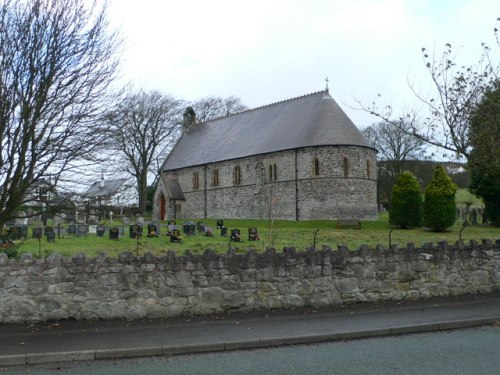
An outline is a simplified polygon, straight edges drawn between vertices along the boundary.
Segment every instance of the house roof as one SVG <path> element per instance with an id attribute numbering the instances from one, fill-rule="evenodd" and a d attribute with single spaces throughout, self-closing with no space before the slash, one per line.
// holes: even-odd
<path id="1" fill-rule="evenodd" d="M 126 181 L 126 179 L 116 179 L 114 180 L 102 180 L 94 182 L 90 187 L 85 193 L 86 196 L 96 197 L 100 197 L 111 196 L 117 193 L 122 186 Z"/>
<path id="2" fill-rule="evenodd" d="M 204 123 L 198 123 L 191 126 L 174 147 L 162 166 L 162 170 L 170 170 L 269 153 L 305 147 L 329 145 L 351 145 L 372 148 L 367 142 L 353 123 L 330 95 L 328 91 L 322 91 L 283 101 Z"/>

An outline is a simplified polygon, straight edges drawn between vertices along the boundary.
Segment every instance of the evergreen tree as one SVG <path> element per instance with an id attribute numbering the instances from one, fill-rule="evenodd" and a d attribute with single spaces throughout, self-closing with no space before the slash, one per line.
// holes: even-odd
<path id="1" fill-rule="evenodd" d="M 391 194 L 391 198 L 389 216 L 389 221 L 391 225 L 397 226 L 403 229 L 407 229 L 411 227 L 418 227 L 422 226 L 423 214 L 423 208 L 421 188 L 415 176 L 409 172 L 402 172 L 397 178 Z"/>
<path id="2" fill-rule="evenodd" d="M 455 194 L 457 190 L 457 186 L 451 180 L 441 165 L 437 165 L 434 172 L 432 181 L 427 186 L 425 193 L 424 212 L 424 226 L 438 232 L 444 232 L 456 222 L 456 211 Z"/>
<path id="3" fill-rule="evenodd" d="M 469 167 L 471 171 L 471 191 L 482 198 L 485 204 L 486 214 L 489 221 L 495 225 L 500 226 L 500 81 L 497 81 L 485 94 L 482 100 L 471 119 L 469 132 L 472 148 L 469 160 Z"/>

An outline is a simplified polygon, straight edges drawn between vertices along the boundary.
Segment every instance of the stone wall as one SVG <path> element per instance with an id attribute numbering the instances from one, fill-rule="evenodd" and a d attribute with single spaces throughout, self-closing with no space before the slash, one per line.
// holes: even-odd
<path id="1" fill-rule="evenodd" d="M 160 258 L 148 253 L 138 259 L 130 253 L 123 253 L 117 258 L 109 258 L 104 254 L 88 260 L 82 253 L 69 260 L 55 253 L 46 259 L 35 259 L 29 254 L 25 254 L 18 260 L 8 259 L 4 254 L 0 255 L 0 323 L 29 322 L 64 319 L 161 318 L 195 314 L 205 314 L 264 309 L 329 306 L 350 303 L 424 298 L 472 293 L 490 293 L 500 290 L 500 239 L 494 243 L 486 240 L 479 244 L 473 241 L 469 244 L 458 243 L 450 247 L 445 241 L 437 246 L 428 245 L 418 249 L 410 244 L 402 250 L 396 246 L 390 249 L 362 247 L 355 252 L 342 247 L 334 251 L 326 247 L 321 250 L 310 249 L 299 253 L 293 248 L 285 248 L 282 253 L 269 249 L 263 253 L 257 253 L 252 248 L 242 255 L 231 249 L 227 254 L 217 255 L 209 250 L 203 256 L 193 256 L 189 251 L 183 256 L 176 256 L 172 250 Z"/>
<path id="2" fill-rule="evenodd" d="M 166 178 L 166 173 L 175 173 L 186 199 L 177 217 L 193 219 L 214 218 L 283 219 L 287 220 L 344 219 L 348 218 L 368 220 L 377 218 L 376 191 L 376 151 L 370 148 L 354 146 L 322 146 L 291 150 L 192 167 L 169 172 L 163 172 L 162 178 Z M 240 182 L 235 184 L 234 167 L 240 167 Z M 276 166 L 276 179 L 270 177 L 269 166 Z M 165 186 L 160 183 L 156 196 L 162 192 L 168 196 Z M 213 174 L 216 169 L 218 176 L 218 185 L 213 185 Z M 195 172 L 198 176 L 198 187 L 193 182 Z M 318 171 L 314 169 L 314 159 L 318 160 Z M 158 215 L 159 209 L 155 208 L 154 215 Z"/>

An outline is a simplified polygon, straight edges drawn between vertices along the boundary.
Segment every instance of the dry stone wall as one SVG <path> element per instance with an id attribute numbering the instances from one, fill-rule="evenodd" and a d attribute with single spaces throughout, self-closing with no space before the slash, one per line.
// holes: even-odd
<path id="1" fill-rule="evenodd" d="M 405 248 L 395 246 L 390 249 L 361 247 L 355 252 L 342 247 L 334 251 L 327 247 L 298 252 L 293 248 L 286 248 L 280 253 L 271 248 L 260 254 L 252 248 L 241 254 L 232 249 L 226 254 L 218 255 L 209 250 L 202 256 L 194 256 L 188 250 L 184 256 L 177 256 L 171 251 L 165 256 L 157 257 L 149 253 L 137 258 L 131 253 L 123 253 L 117 258 L 111 258 L 103 254 L 91 260 L 80 254 L 70 259 L 54 254 L 45 259 L 35 259 L 29 254 L 23 254 L 19 260 L 8 259 L 4 254 L 0 255 L 0 323 L 29 322 L 66 319 L 163 318 L 183 315 L 206 314 L 263 309 L 283 309 L 307 306 L 318 307 L 352 303 L 425 298 L 473 293 L 492 293 L 500 290 L 500 239 L 494 243 L 486 239 L 480 244 L 474 241 L 465 245 L 461 241 L 450 247 L 446 242 L 417 248 L 410 244 Z"/>

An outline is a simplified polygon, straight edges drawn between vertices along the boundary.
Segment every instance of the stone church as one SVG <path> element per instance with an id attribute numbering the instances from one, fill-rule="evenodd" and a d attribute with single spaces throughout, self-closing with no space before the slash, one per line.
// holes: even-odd
<path id="1" fill-rule="evenodd" d="M 183 134 L 166 159 L 161 169 L 161 176 L 154 198 L 153 219 L 164 220 L 178 218 L 201 219 L 209 218 L 216 219 L 234 218 L 303 220 L 326 219 L 375 219 L 377 215 L 376 190 L 376 150 L 370 146 L 353 123 L 326 90 L 283 101 L 203 123 L 197 123 L 194 111 L 190 107 L 185 112 Z"/>

